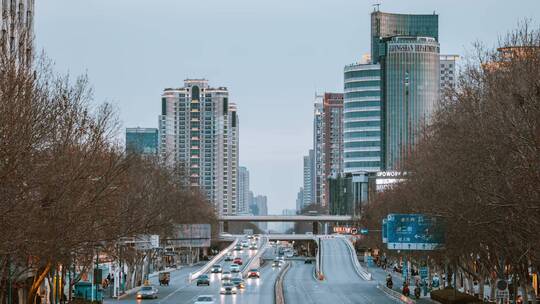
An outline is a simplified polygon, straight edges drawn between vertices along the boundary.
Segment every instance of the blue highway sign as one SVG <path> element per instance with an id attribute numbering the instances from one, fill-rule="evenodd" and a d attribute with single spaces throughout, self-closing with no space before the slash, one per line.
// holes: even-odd
<path id="1" fill-rule="evenodd" d="M 433 250 L 443 246 L 444 240 L 444 233 L 443 228 L 439 220 L 435 217 L 426 216 L 421 214 L 389 214 L 386 219 L 386 225 L 387 243 L 388 249 L 403 250 Z M 385 228 L 383 224 L 383 231 Z"/>

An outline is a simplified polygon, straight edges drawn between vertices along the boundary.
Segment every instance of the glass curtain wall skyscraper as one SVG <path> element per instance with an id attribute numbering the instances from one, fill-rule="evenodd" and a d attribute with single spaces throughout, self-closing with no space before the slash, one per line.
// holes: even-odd
<path id="1" fill-rule="evenodd" d="M 186 79 L 182 88 L 168 88 L 164 90 L 161 100 L 161 114 L 159 118 L 159 154 L 169 165 L 180 167 L 187 177 L 187 183 L 198 188 L 214 205 L 218 214 L 233 215 L 237 213 L 237 192 L 238 142 L 238 127 L 239 123 L 236 106 L 229 102 L 229 94 L 227 88 L 223 87 L 211 88 L 206 79 Z"/>
<path id="2" fill-rule="evenodd" d="M 146 155 L 158 155 L 158 129 L 154 128 L 138 128 L 126 128 L 126 153 L 136 153 Z"/>
<path id="3" fill-rule="evenodd" d="M 423 127 L 428 124 L 435 109 L 439 96 L 440 77 L 439 50 L 439 44 L 433 37 L 393 37 L 387 44 L 387 53 L 385 61 L 386 70 L 385 77 L 385 105 L 386 109 L 384 122 L 385 138 L 385 167 L 392 170 L 400 170 L 405 159 L 412 153 L 414 145 L 419 141 Z"/>
<path id="4" fill-rule="evenodd" d="M 376 10 L 371 15 L 371 27 L 372 63 L 380 63 L 381 73 L 381 117 L 383 122 L 381 132 L 383 162 L 382 166 L 384 170 L 401 170 L 405 159 L 414 149 L 414 145 L 418 140 L 422 127 L 428 124 L 433 113 L 439 96 L 440 74 L 438 32 L 438 15 L 413 15 L 384 13 Z"/>

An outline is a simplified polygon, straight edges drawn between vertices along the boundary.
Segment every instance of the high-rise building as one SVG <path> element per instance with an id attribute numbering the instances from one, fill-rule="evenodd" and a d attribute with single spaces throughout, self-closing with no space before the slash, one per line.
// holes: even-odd
<path id="1" fill-rule="evenodd" d="M 33 38 L 34 8 L 34 0 L 3 0 L 0 2 L 1 20 L 0 47 L 3 54 L 7 54 L 8 49 L 11 54 L 17 53 L 22 62 L 29 64 L 32 58 Z"/>
<path id="2" fill-rule="evenodd" d="M 214 205 L 218 214 L 233 215 L 237 213 L 237 193 L 238 141 L 238 118 L 236 105 L 229 103 L 229 94 L 227 88 L 223 87 L 211 88 L 206 79 L 186 79 L 182 88 L 168 88 L 163 91 L 161 102 L 161 114 L 159 118 L 159 154 L 170 165 L 180 166 L 188 177 L 187 181 L 191 186 L 199 188 Z"/>
<path id="3" fill-rule="evenodd" d="M 325 93 L 322 95 L 316 95 L 316 99 L 314 105 L 314 147 L 315 177 L 313 180 L 315 184 L 314 195 L 314 202 L 321 206 L 327 206 L 328 192 L 328 177 L 339 174 L 342 170 L 343 160 L 343 93 Z"/>
<path id="4" fill-rule="evenodd" d="M 440 75 L 440 53 L 438 39 L 438 15 L 413 15 L 384 13 L 377 10 L 371 14 L 371 59 L 374 64 L 380 63 L 381 79 L 381 117 L 383 122 L 382 127 L 382 167 L 386 170 L 400 170 L 406 157 L 413 151 L 415 144 L 418 140 L 422 127 L 429 123 L 439 97 Z"/>
<path id="5" fill-rule="evenodd" d="M 328 178 L 332 176 L 337 176 L 343 172 L 343 93 L 325 93 L 323 100 L 323 175 L 322 179 L 323 187 L 323 191 L 322 206 L 327 206 L 329 195 Z"/>
<path id="6" fill-rule="evenodd" d="M 294 223 L 290 222 L 285 222 L 281 223 L 281 228 L 280 230 L 284 233 L 294 228 Z M 296 215 L 296 210 L 292 209 L 283 209 L 281 214 L 287 216 Z"/>
<path id="7" fill-rule="evenodd" d="M 402 14 L 386 13 L 376 10 L 371 15 L 371 59 L 374 64 L 384 59 L 387 53 L 387 47 L 386 42 L 393 37 L 405 36 L 420 37 L 431 37 L 438 41 L 438 15 L 434 14 Z"/>
<path id="8" fill-rule="evenodd" d="M 158 155 L 158 128 L 142 128 L 138 127 L 136 128 L 126 128 L 126 153 L 136 153 L 146 155 Z"/>
<path id="9" fill-rule="evenodd" d="M 238 214 L 242 213 L 245 214 L 250 212 L 249 207 L 250 203 L 249 199 L 250 185 L 250 177 L 249 172 L 247 168 L 241 166 L 238 170 L 238 200 L 237 198 L 238 206 Z"/>
<path id="10" fill-rule="evenodd" d="M 387 53 L 385 61 L 384 98 L 384 108 L 383 117 L 384 123 L 383 127 L 385 154 L 385 170 L 401 170 L 404 161 L 412 152 L 421 135 L 422 128 L 429 123 L 439 98 L 440 88 L 439 44 L 433 37 L 395 37 L 387 42 Z"/>
<path id="11" fill-rule="evenodd" d="M 368 59 L 361 63 L 352 64 L 344 68 L 344 139 L 344 173 L 361 172 L 376 172 L 381 170 L 381 89 L 380 64 L 371 64 Z"/>
<path id="12" fill-rule="evenodd" d="M 304 188 L 300 186 L 299 191 L 297 194 L 296 205 L 296 210 L 298 211 L 302 210 L 303 206 L 303 201 L 304 201 L 303 197 L 304 193 Z"/>
<path id="13" fill-rule="evenodd" d="M 315 185 L 314 181 L 315 179 L 315 165 L 314 150 L 310 149 L 307 156 L 303 156 L 303 193 L 302 197 L 303 201 L 300 209 L 301 209 L 313 203 L 315 198 Z"/>
<path id="14" fill-rule="evenodd" d="M 267 196 L 261 195 L 257 195 L 254 199 L 254 203 L 256 206 L 258 210 L 258 214 L 255 215 L 268 215 Z M 266 222 L 260 222 L 258 225 L 260 229 L 266 231 L 268 226 Z"/>
<path id="15" fill-rule="evenodd" d="M 324 128 L 323 121 L 323 95 L 316 95 L 315 96 L 314 108 L 313 131 L 313 146 L 314 156 L 313 160 L 314 164 L 314 171 L 312 176 L 313 192 L 312 202 L 318 205 L 322 205 L 323 195 L 324 192 L 322 179 L 324 171 L 323 140 Z"/>
<path id="16" fill-rule="evenodd" d="M 360 216 L 363 204 L 367 203 L 368 199 L 369 179 L 370 174 L 373 175 L 373 173 L 356 172 L 358 173 L 346 173 L 329 179 L 330 196 L 329 203 L 329 213 L 333 215 L 350 215 L 356 217 Z"/>
<path id="17" fill-rule="evenodd" d="M 440 87 L 441 93 L 444 93 L 444 90 L 455 86 L 457 82 L 456 63 L 459 59 L 459 55 L 440 55 Z"/>

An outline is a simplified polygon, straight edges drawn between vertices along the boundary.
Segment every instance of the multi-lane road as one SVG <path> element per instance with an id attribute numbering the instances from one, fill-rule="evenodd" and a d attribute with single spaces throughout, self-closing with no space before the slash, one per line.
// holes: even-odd
<path id="1" fill-rule="evenodd" d="M 314 264 L 304 264 L 303 260 L 289 261 L 291 265 L 283 281 L 285 300 L 286 304 L 303 303 L 365 303 L 370 304 L 395 303 L 395 301 L 377 288 L 375 281 L 365 281 L 356 273 L 350 252 L 344 239 L 338 237 L 321 240 L 322 252 L 322 262 L 325 280 L 320 282 L 314 278 Z M 221 274 L 210 274 L 210 286 L 196 286 L 196 281 L 188 282 L 189 273 L 198 270 L 194 266 L 171 272 L 170 286 L 159 287 L 159 298 L 154 300 L 137 300 L 134 294 L 118 300 L 122 304 L 173 304 L 194 303 L 197 297 L 201 295 L 213 295 L 218 303 L 244 303 L 269 304 L 274 303 L 274 287 L 280 268 L 273 268 L 270 261 L 275 255 L 275 249 L 269 246 L 264 255 L 267 262 L 260 267 L 261 279 L 245 279 L 246 287 L 235 295 L 220 295 L 221 281 Z M 244 262 L 243 268 L 259 251 L 243 249 L 242 251 L 232 251 L 233 257 L 240 256 Z M 231 262 L 226 262 L 222 258 L 219 262 L 227 271 Z M 157 285 L 157 278 L 152 278 L 151 283 Z M 118 302 L 111 299 L 110 303 Z"/>
<path id="2" fill-rule="evenodd" d="M 394 300 L 389 297 L 377 288 L 375 281 L 365 281 L 356 273 L 350 253 L 345 240 L 341 238 L 322 239 L 322 262 L 325 281 L 317 281 L 313 275 L 313 266 L 309 264 L 306 265 L 301 262 L 294 262 L 285 276 L 284 282 L 285 296 L 286 303 L 331 303 L 335 304 L 340 303 L 369 303 L 394 303 Z"/>

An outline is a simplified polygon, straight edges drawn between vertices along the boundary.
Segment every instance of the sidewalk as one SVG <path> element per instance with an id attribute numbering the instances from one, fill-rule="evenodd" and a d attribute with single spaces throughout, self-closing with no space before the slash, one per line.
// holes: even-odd
<path id="1" fill-rule="evenodd" d="M 374 280 L 385 286 L 386 286 L 386 278 L 388 274 L 392 274 L 393 286 L 393 290 L 394 290 L 400 293 L 402 292 L 403 280 L 401 274 L 393 271 L 386 271 L 381 268 L 376 266 L 369 267 L 363 262 L 359 262 L 366 270 L 372 274 Z M 429 292 L 425 298 L 422 293 L 421 299 L 415 299 L 413 295 L 411 298 L 418 304 L 428 304 L 439 303 L 430 299 Z M 414 287 L 411 288 L 411 294 L 413 293 Z"/>

